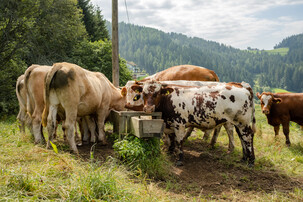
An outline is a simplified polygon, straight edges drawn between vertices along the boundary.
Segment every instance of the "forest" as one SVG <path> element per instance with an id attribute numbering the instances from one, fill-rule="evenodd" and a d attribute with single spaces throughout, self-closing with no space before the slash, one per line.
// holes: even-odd
<path id="1" fill-rule="evenodd" d="M 194 37 L 188 37 L 182 34 L 174 33 L 165 33 L 159 30 L 142 26 L 132 25 L 134 24 L 119 23 L 119 47 L 120 55 L 127 60 L 136 63 L 139 67 L 143 68 L 150 74 L 154 73 L 175 65 L 184 64 L 191 64 L 205 67 L 214 70 L 218 75 L 221 81 L 228 82 L 232 81 L 239 82 L 245 81 L 249 83 L 253 86 L 255 91 L 260 91 L 271 88 L 281 88 L 289 91 L 298 92 L 303 92 L 303 84 L 301 80 L 303 77 L 303 34 L 291 36 L 285 39 L 274 47 L 275 49 L 282 48 L 289 48 L 287 55 L 277 54 L 272 54 L 266 50 L 253 51 L 237 49 L 223 44 Z"/>
<path id="2" fill-rule="evenodd" d="M 4 1 L 0 1 L 0 87 L 0 114 L 4 120 L 7 115 L 17 115 L 18 105 L 15 93 L 15 86 L 17 78 L 32 64 L 49 65 L 58 62 L 70 62 L 92 71 L 99 71 L 103 73 L 111 80 L 112 76 L 111 41 L 100 8 L 93 6 L 89 0 L 8 0 Z M 131 78 L 131 74 L 126 67 L 126 60 L 120 57 L 120 83 L 123 84 Z"/>

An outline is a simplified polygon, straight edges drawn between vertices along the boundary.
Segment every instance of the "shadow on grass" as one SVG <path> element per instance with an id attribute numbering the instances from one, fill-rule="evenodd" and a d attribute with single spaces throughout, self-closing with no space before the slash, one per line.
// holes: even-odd
<path id="1" fill-rule="evenodd" d="M 209 147 L 209 143 L 203 141 L 198 139 L 188 141 L 184 149 L 184 166 L 180 167 L 175 167 L 174 170 L 178 178 L 178 187 L 173 187 L 169 190 L 175 193 L 186 190 L 186 192 L 194 196 L 204 195 L 205 196 L 217 196 L 219 198 L 225 193 L 231 190 L 240 190 L 244 192 L 267 193 L 271 193 L 280 192 L 286 194 L 292 191 L 296 188 L 303 189 L 303 179 L 295 179 L 288 176 L 283 172 L 275 168 L 271 160 L 264 158 L 260 159 L 256 156 L 255 168 L 251 169 L 245 164 L 239 162 L 242 157 L 242 148 L 236 148 L 234 152 L 228 154 L 227 149 L 221 146 L 217 146 L 213 149 Z M 297 148 L 302 152 L 302 147 Z"/>

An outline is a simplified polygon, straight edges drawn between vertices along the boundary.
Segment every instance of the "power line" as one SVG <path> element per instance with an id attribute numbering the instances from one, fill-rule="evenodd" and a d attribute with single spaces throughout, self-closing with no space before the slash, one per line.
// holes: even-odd
<path id="1" fill-rule="evenodd" d="M 127 5 L 126 0 L 124 0 L 125 4 L 126 11 L 128 22 L 131 35 L 132 38 L 132 35 L 133 37 L 132 32 L 131 26 L 129 18 L 128 9 Z"/>

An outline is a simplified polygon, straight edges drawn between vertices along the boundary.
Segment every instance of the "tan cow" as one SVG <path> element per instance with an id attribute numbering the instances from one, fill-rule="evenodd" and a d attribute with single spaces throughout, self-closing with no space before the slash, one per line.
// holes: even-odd
<path id="1" fill-rule="evenodd" d="M 31 118 L 32 120 L 32 129 L 36 144 L 45 142 L 44 141 L 44 137 L 42 131 L 42 127 L 41 122 L 42 118 L 42 114 L 44 107 L 44 101 L 43 97 L 44 89 L 44 82 L 46 74 L 50 71 L 51 67 L 52 66 L 50 66 L 31 65 L 25 72 L 25 77 L 24 79 L 26 92 L 27 94 L 27 112 Z"/>
<path id="2" fill-rule="evenodd" d="M 74 128 L 73 126 L 77 118 L 92 115 L 96 117 L 98 129 L 98 139 L 105 145 L 106 141 L 104 129 L 104 122 L 111 109 L 120 110 L 124 110 L 125 101 L 125 97 L 122 96 L 120 90 L 113 85 L 102 73 L 89 71 L 84 69 L 77 65 L 65 62 L 63 63 L 55 63 L 46 78 L 45 87 L 45 93 L 46 103 L 43 115 L 43 125 L 47 127 L 50 141 L 52 140 L 56 124 L 56 118 L 58 111 L 63 111 L 65 114 L 65 120 L 64 127 L 66 131 L 69 144 L 74 153 L 79 153 L 74 139 Z M 50 143 L 48 141 L 48 147 L 50 147 Z"/>
<path id="3" fill-rule="evenodd" d="M 19 122 L 19 128 L 22 133 L 25 133 L 25 125 L 26 127 L 26 124 L 31 131 L 31 122 L 30 118 L 26 112 L 27 110 L 26 104 L 27 100 L 27 95 L 24 82 L 24 77 L 25 79 L 24 73 L 23 75 L 19 76 L 16 83 L 16 95 L 18 100 L 19 106 L 19 112 L 17 118 L 17 119 Z"/>

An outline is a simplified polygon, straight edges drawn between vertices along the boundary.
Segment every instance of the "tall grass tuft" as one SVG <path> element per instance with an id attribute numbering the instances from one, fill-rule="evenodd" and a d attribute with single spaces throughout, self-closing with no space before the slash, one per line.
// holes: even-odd
<path id="1" fill-rule="evenodd" d="M 131 135 L 127 135 L 124 139 L 120 140 L 116 140 L 115 144 L 112 146 L 117 153 L 120 158 L 127 165 L 134 171 L 139 175 L 145 173 L 151 178 L 163 180 L 168 179 L 170 175 L 170 169 L 172 165 L 166 156 L 161 152 L 160 147 L 160 142 L 158 138 L 142 139 Z"/>

